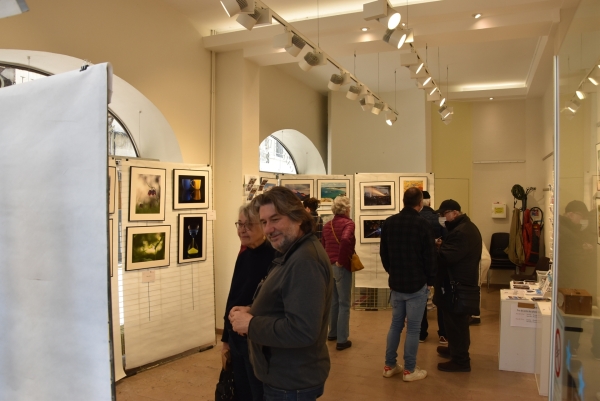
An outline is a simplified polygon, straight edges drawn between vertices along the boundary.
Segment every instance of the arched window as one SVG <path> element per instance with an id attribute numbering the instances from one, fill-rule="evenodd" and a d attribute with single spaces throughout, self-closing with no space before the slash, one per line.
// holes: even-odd
<path id="1" fill-rule="evenodd" d="M 108 134 L 109 148 L 108 153 L 112 156 L 122 156 L 137 157 L 138 153 L 130 134 L 123 123 L 109 109 L 108 114 Z M 0 64 L 0 89 L 9 86 L 23 83 L 47 77 L 49 74 L 34 69 L 6 64 Z"/>
<path id="2" fill-rule="evenodd" d="M 292 174 L 297 174 L 297 169 L 296 164 L 292 156 L 285 146 L 278 139 L 272 135 L 270 135 L 259 145 L 260 163 L 259 170 L 265 172 Z"/>

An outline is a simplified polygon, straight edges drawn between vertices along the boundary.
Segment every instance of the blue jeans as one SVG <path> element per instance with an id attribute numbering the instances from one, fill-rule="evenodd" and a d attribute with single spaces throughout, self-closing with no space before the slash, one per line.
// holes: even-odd
<path id="1" fill-rule="evenodd" d="M 264 384 L 264 401 L 313 401 L 320 397 L 324 392 L 324 384 L 315 387 L 299 390 L 288 390 L 278 389 Z"/>
<path id="2" fill-rule="evenodd" d="M 404 369 L 413 372 L 416 365 L 416 358 L 419 342 L 420 327 L 429 290 L 426 285 L 416 292 L 411 294 L 397 292 L 392 290 L 390 302 L 392 306 L 392 320 L 390 329 L 388 333 L 385 360 L 385 364 L 390 367 L 394 367 L 397 363 L 397 359 L 398 355 L 397 350 L 400 343 L 400 338 L 404 325 L 405 317 L 407 320 L 407 330 L 404 348 Z"/>
<path id="3" fill-rule="evenodd" d="M 247 338 L 239 335 L 232 330 L 229 330 L 229 338 L 228 342 L 232 359 L 235 387 L 238 401 L 259 401 L 263 400 L 263 383 L 255 377 L 252 366 L 250 362 L 249 357 Z"/>
<path id="4" fill-rule="evenodd" d="M 337 337 L 337 343 L 344 343 L 348 341 L 349 333 L 350 306 L 351 302 L 352 273 L 344 268 L 333 265 L 332 267 L 334 279 L 334 283 L 331 306 L 330 319 L 330 329 L 327 337 Z"/>

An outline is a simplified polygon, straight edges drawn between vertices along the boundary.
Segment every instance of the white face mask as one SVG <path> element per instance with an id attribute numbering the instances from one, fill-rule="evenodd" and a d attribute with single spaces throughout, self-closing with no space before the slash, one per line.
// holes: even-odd
<path id="1" fill-rule="evenodd" d="M 587 220 L 582 220 L 584 219 L 580 220 L 581 230 L 583 230 L 587 228 L 589 224 L 589 221 Z"/>
<path id="2" fill-rule="evenodd" d="M 446 218 L 444 217 L 439 217 L 438 219 L 439 223 L 441 226 L 445 226 Z"/>

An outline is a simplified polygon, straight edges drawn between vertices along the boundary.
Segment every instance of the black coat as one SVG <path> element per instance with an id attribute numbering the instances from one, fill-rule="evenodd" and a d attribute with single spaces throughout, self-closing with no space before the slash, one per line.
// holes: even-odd
<path id="1" fill-rule="evenodd" d="M 479 264 L 482 252 L 482 238 L 478 229 L 466 214 L 459 216 L 451 222 L 445 222 L 449 232 L 438 251 L 438 274 L 436 278 L 435 289 L 435 297 L 434 302 L 438 305 L 441 300 L 440 297 L 443 293 L 442 286 L 447 293 L 449 289 L 450 274 L 454 281 L 468 285 L 478 285 L 479 279 Z"/>

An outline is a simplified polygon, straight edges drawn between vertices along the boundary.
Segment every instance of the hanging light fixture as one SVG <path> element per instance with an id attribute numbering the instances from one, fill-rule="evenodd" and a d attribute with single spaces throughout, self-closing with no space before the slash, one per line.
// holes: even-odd
<path id="1" fill-rule="evenodd" d="M 352 85 L 350 86 L 348 91 L 346 97 L 347 98 L 351 100 L 356 100 L 361 92 L 362 92 L 363 86 L 357 83 L 356 85 Z"/>
<path id="2" fill-rule="evenodd" d="M 340 71 L 340 73 L 338 74 L 332 74 L 332 75 L 328 84 L 328 88 L 331 90 L 336 91 L 343 85 L 347 84 L 350 80 L 350 75 L 346 72 Z"/>
<path id="3" fill-rule="evenodd" d="M 255 8 L 254 13 L 248 14 L 239 14 L 235 20 L 243 26 L 248 30 L 252 30 L 254 26 L 267 25 L 272 25 L 272 17 L 271 10 L 267 8 Z"/>
<path id="4" fill-rule="evenodd" d="M 410 43 L 414 41 L 414 37 L 413 34 L 412 29 L 402 29 L 398 28 L 393 30 L 389 29 L 386 32 L 383 37 L 383 41 L 399 49 L 406 43 Z"/>
<path id="5" fill-rule="evenodd" d="M 242 13 L 253 13 L 255 8 L 255 0 L 221 0 L 221 3 L 226 12 L 229 17 Z"/>
<path id="6" fill-rule="evenodd" d="M 378 0 L 373 2 L 363 4 L 363 17 L 366 21 L 375 19 L 382 24 L 388 29 L 395 29 L 400 24 L 401 18 L 401 14 L 391 7 L 387 0 Z"/>
<path id="7" fill-rule="evenodd" d="M 307 52 L 303 59 L 300 60 L 299 64 L 300 68 L 304 71 L 309 71 L 312 67 L 321 65 L 325 65 L 327 62 L 326 58 L 324 57 L 322 52 L 317 51 L 312 52 Z"/>
<path id="8" fill-rule="evenodd" d="M 577 97 L 581 100 L 585 99 L 586 97 L 585 93 L 583 91 L 579 90 L 578 90 L 575 92 Z"/>
<path id="9" fill-rule="evenodd" d="M 392 126 L 397 120 L 397 116 L 393 111 L 392 113 L 391 111 L 386 114 L 386 123 L 390 126 Z"/>

